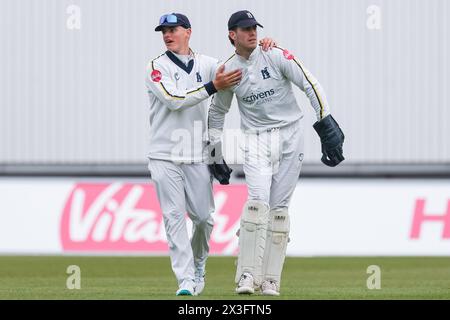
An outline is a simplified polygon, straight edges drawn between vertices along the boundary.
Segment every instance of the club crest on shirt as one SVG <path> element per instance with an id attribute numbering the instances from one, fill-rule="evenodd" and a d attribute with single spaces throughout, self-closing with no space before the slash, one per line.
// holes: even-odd
<path id="1" fill-rule="evenodd" d="M 293 54 L 288 51 L 290 50 L 285 49 L 284 51 L 283 49 L 283 54 L 286 59 L 290 60 L 294 59 L 294 55 Z"/>
<path id="2" fill-rule="evenodd" d="M 202 82 L 202 80 L 201 76 L 199 72 L 196 73 L 197 81 L 198 82 Z"/>
<path id="3" fill-rule="evenodd" d="M 162 78 L 162 75 L 160 71 L 158 70 L 153 70 L 151 74 L 151 77 L 152 81 L 156 82 L 160 82 Z"/>
<path id="4" fill-rule="evenodd" d="M 267 69 L 269 68 L 267 67 L 265 67 L 265 68 L 261 70 L 262 75 L 263 79 L 263 80 L 271 78 L 270 74 Z"/>
<path id="5" fill-rule="evenodd" d="M 174 75 L 175 80 L 177 80 L 177 82 L 180 78 L 179 74 L 177 71 Z"/>

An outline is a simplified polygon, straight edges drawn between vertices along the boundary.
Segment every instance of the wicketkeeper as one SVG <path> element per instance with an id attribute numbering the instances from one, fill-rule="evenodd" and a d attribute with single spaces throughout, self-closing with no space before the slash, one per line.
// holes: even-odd
<path id="1" fill-rule="evenodd" d="M 238 84 L 219 92 L 213 97 L 209 112 L 208 126 L 212 143 L 220 143 L 224 123 L 225 115 L 229 110 L 233 96 L 236 95 L 241 118 L 241 128 L 245 133 L 244 162 L 243 167 L 248 188 L 248 199 L 241 216 L 239 235 L 239 253 L 235 280 L 237 285 L 236 292 L 251 294 L 258 288 L 264 295 L 279 295 L 281 277 L 289 235 L 290 227 L 288 209 L 290 200 L 298 180 L 304 155 L 304 134 L 303 113 L 295 99 L 291 82 L 305 93 L 316 113 L 317 121 L 313 126 L 320 137 L 322 145 L 322 162 L 328 166 L 334 167 L 344 160 L 343 151 L 344 134 L 330 113 L 329 106 L 322 87 L 300 60 L 287 50 L 277 47 L 265 52 L 257 47 L 257 26 L 262 27 L 250 12 L 245 10 L 234 13 L 228 21 L 229 39 L 235 47 L 235 53 L 225 62 L 225 70 L 242 69 L 242 79 Z"/>

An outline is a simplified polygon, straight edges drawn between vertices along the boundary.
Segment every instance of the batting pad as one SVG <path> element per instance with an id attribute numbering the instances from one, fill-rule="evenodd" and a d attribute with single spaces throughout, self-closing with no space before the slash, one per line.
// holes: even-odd
<path id="1" fill-rule="evenodd" d="M 288 210 L 287 208 L 282 208 L 278 209 L 270 210 L 266 241 L 263 262 L 263 270 L 264 280 L 275 280 L 278 286 L 280 285 L 281 275 L 286 254 L 290 225 Z"/>
<path id="2" fill-rule="evenodd" d="M 254 279 L 254 283 L 258 286 L 262 283 L 262 266 L 264 253 L 264 249 L 266 241 L 267 227 L 269 212 L 269 205 L 265 202 L 254 200 L 249 200 L 245 204 L 240 223 L 239 240 L 239 250 L 236 277 L 234 282 L 238 283 L 241 276 L 244 272 L 248 272 L 252 274 Z"/>

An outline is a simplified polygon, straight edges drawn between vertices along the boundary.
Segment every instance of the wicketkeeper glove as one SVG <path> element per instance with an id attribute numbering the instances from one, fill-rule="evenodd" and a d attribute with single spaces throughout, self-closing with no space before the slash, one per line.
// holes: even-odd
<path id="1" fill-rule="evenodd" d="M 318 121 L 313 125 L 321 140 L 322 148 L 322 156 L 321 160 L 326 166 L 334 167 L 344 160 L 343 151 L 343 144 L 345 136 L 338 124 L 332 116 L 331 114 Z"/>
<path id="2" fill-rule="evenodd" d="M 226 163 L 222 155 L 222 150 L 221 143 L 216 143 L 215 145 L 211 145 L 208 141 L 208 151 L 209 159 L 208 166 L 211 173 L 219 182 L 220 184 L 224 185 L 228 185 L 232 170 Z"/>

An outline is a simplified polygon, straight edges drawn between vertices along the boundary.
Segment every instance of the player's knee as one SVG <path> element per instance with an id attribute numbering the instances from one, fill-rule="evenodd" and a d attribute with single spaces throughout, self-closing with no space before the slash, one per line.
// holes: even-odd
<path id="1" fill-rule="evenodd" d="M 268 207 L 269 205 L 268 197 L 264 196 L 257 196 L 251 197 L 249 196 L 248 200 L 251 201 L 256 201 L 267 204 Z"/>
<path id="2" fill-rule="evenodd" d="M 214 222 L 212 217 L 211 214 L 206 214 L 208 215 L 197 216 L 191 219 L 195 225 L 199 226 L 197 227 L 208 226 L 213 226 Z"/>
<path id="3" fill-rule="evenodd" d="M 289 205 L 289 199 L 286 198 L 282 199 L 273 199 L 279 197 L 272 197 L 269 203 L 270 205 L 271 210 L 276 210 L 287 209 Z"/>
<path id="4" fill-rule="evenodd" d="M 183 222 L 185 218 L 185 214 L 184 214 L 183 210 L 178 210 L 174 208 L 175 209 L 169 209 L 163 210 L 163 218 L 166 224 L 177 224 Z"/>
<path id="5" fill-rule="evenodd" d="M 257 189 L 259 190 L 249 190 L 248 199 L 248 201 L 258 201 L 266 204 L 269 205 L 270 197 L 270 195 L 268 191 Z"/>
<path id="6" fill-rule="evenodd" d="M 266 225 L 268 220 L 269 211 L 269 207 L 268 203 L 260 200 L 255 200 L 249 199 L 245 204 L 241 219 L 241 225 L 245 225 L 246 229 L 252 228 L 252 226 L 262 225 Z"/>

